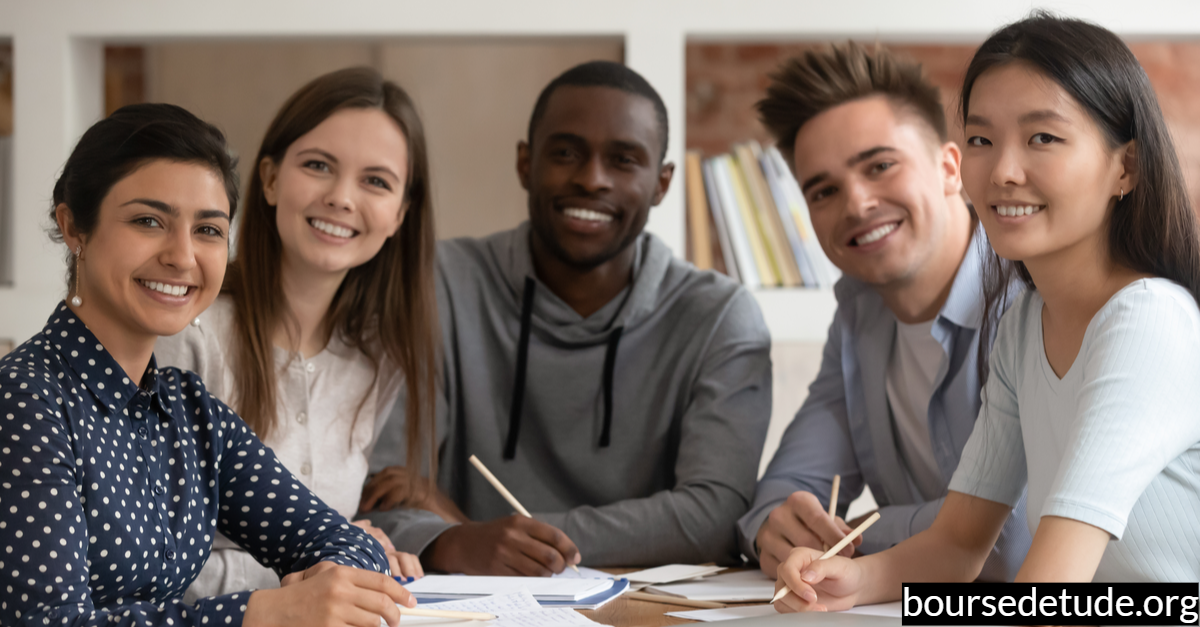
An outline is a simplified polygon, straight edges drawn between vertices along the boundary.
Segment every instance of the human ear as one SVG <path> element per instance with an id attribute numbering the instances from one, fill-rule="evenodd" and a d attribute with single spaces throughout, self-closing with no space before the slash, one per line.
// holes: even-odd
<path id="1" fill-rule="evenodd" d="M 1140 177 L 1138 167 L 1136 139 L 1127 143 L 1121 153 L 1122 164 L 1121 162 L 1122 174 L 1117 183 L 1119 188 L 1116 194 L 1118 197 L 1130 194 L 1139 182 Z"/>
<path id="2" fill-rule="evenodd" d="M 65 203 L 59 203 L 55 208 L 55 220 L 64 242 L 72 252 L 81 247 L 84 242 L 83 235 L 76 230 L 73 213 Z"/>
<path id="3" fill-rule="evenodd" d="M 268 205 L 272 206 L 276 205 L 277 194 L 278 166 L 270 157 L 264 157 L 259 164 L 259 173 L 262 183 L 262 188 L 264 197 Z"/>
<path id="4" fill-rule="evenodd" d="M 531 151 L 529 144 L 525 141 L 519 141 L 517 148 L 517 160 L 516 167 L 521 186 L 524 190 L 529 191 L 530 187 Z"/>
<path id="5" fill-rule="evenodd" d="M 944 196 L 955 196 L 960 194 L 962 189 L 961 170 L 961 164 L 962 152 L 955 142 L 947 142 L 939 149 L 939 163 L 943 180 Z"/>
<path id="6" fill-rule="evenodd" d="M 673 177 L 675 167 L 674 163 L 668 162 L 661 167 L 657 177 L 655 193 L 654 194 L 651 205 L 656 206 L 661 202 L 668 190 Z"/>
<path id="7" fill-rule="evenodd" d="M 390 233 L 388 235 L 389 238 L 395 236 L 398 232 L 406 217 L 409 206 L 409 202 L 406 198 L 400 206 L 396 222 Z"/>

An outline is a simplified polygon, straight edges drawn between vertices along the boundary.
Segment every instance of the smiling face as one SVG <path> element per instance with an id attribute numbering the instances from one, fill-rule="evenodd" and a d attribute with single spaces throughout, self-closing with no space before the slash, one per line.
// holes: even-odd
<path id="1" fill-rule="evenodd" d="M 914 279 L 944 250 L 948 231 L 956 225 L 947 200 L 959 194 L 958 149 L 952 142 L 940 146 L 933 130 L 914 114 L 898 113 L 884 96 L 875 96 L 836 106 L 812 118 L 799 129 L 794 146 L 794 170 L 808 205 L 814 229 L 826 255 L 843 273 L 876 287 L 898 287 Z"/>
<path id="2" fill-rule="evenodd" d="M 996 252 L 1004 258 L 1029 262 L 1081 247 L 1102 251 L 1106 234 L 1105 223 L 1117 195 L 1130 192 L 1134 183 L 1123 164 L 1126 146 L 1111 147 L 1091 117 L 1063 88 L 1027 62 L 1014 62 L 985 71 L 975 82 L 970 95 L 963 166 L 964 183 Z"/>
<path id="3" fill-rule="evenodd" d="M 260 165 L 266 202 L 276 207 L 276 221 L 283 248 L 282 268 L 286 275 L 311 277 L 318 274 L 342 277 L 351 269 L 372 259 L 399 228 L 404 214 L 402 204 L 408 169 L 408 155 L 406 138 L 394 120 L 380 109 L 352 108 L 337 111 L 290 145 L 280 163 L 265 159 Z"/>
<path id="4" fill-rule="evenodd" d="M 645 226 L 651 207 L 659 203 L 666 191 L 674 168 L 670 165 L 661 166 L 658 120 L 653 103 L 647 98 L 613 88 L 564 86 L 554 90 L 532 137 L 533 146 L 521 141 L 518 150 L 518 174 L 527 193 L 532 230 L 541 245 L 562 263 L 580 269 L 590 270 L 616 257 L 633 243 Z"/>
<path id="5" fill-rule="evenodd" d="M 57 213 L 66 244 L 73 250 L 82 247 L 82 260 L 77 267 L 82 318 L 101 336 L 145 339 L 177 333 L 215 301 L 221 286 L 227 262 L 230 206 L 222 177 L 210 168 L 199 164 L 158 160 L 147 163 L 116 183 L 101 202 L 97 223 L 91 234 L 80 237 L 68 223 L 69 208 L 61 204 Z"/>

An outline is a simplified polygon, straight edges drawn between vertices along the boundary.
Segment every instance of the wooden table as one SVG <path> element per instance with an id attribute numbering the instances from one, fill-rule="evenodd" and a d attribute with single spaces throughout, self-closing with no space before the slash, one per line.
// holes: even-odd
<path id="1" fill-rule="evenodd" d="M 622 596 L 596 610 L 578 610 L 584 615 L 598 623 L 615 627 L 658 627 L 683 624 L 702 625 L 703 623 L 667 616 L 665 612 L 688 611 L 700 609 L 695 607 L 636 600 Z M 621 574 L 640 569 L 624 568 L 604 568 L 603 570 L 612 574 Z M 731 568 L 721 573 L 735 572 L 745 569 Z M 751 604 L 731 604 L 730 606 Z"/>

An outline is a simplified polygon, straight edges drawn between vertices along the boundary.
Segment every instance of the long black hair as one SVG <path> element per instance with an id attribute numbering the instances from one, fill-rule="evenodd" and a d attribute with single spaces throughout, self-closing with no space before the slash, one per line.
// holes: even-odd
<path id="1" fill-rule="evenodd" d="M 962 121 L 966 121 L 972 87 L 984 71 L 1016 61 L 1030 63 L 1074 97 L 1100 128 L 1111 149 L 1134 141 L 1139 183 L 1117 202 L 1108 217 L 1108 252 L 1114 262 L 1142 273 L 1173 280 L 1188 290 L 1200 305 L 1200 234 L 1173 143 L 1150 81 L 1130 49 L 1113 32 L 1084 21 L 1039 12 L 994 32 L 979 48 L 967 69 L 960 100 Z M 980 335 L 980 381 L 987 377 L 987 349 L 1016 280 L 1022 281 L 1028 289 L 1037 289 L 1024 263 L 1005 260 L 989 249 L 984 265 L 984 320 Z"/>

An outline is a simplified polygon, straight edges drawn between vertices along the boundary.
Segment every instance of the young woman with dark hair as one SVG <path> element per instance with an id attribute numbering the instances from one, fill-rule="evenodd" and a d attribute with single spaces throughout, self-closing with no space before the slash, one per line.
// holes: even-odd
<path id="1" fill-rule="evenodd" d="M 410 468 L 420 468 L 421 446 L 430 437 L 437 329 L 432 281 L 434 242 L 428 161 L 422 125 L 410 97 L 370 68 L 351 68 L 323 75 L 306 84 L 286 101 L 267 130 L 257 158 L 237 236 L 237 253 L 216 303 L 180 334 L 160 339 L 155 350 L 161 361 L 202 375 L 214 395 L 227 400 L 292 473 L 343 516 L 354 517 L 374 442 L 403 386 L 406 392 Z M 247 588 L 278 587 L 279 578 L 240 547 L 236 537 L 217 537 L 213 554 L 187 595 L 191 599 Z M 359 521 L 388 550 L 394 573 L 417 577 L 424 573 L 416 556 L 395 551 L 384 532 Z"/>
<path id="2" fill-rule="evenodd" d="M 1028 521 L 1034 540 L 1016 580 L 1027 582 L 1120 581 L 1196 581 L 1200 576 L 1194 513 L 1200 509 L 1200 387 L 1200 238 L 1173 146 L 1148 78 L 1129 49 L 1113 33 L 1087 22 L 1038 14 L 997 31 L 981 46 L 968 69 L 961 100 L 967 140 L 962 167 L 964 184 L 998 257 L 988 275 L 987 308 L 994 318 L 1015 276 L 1027 287 L 999 321 L 980 415 L 933 527 L 888 551 L 856 560 L 838 558 L 814 562 L 821 552 L 797 549 L 779 569 L 780 580 L 792 590 L 776 604 L 781 611 L 832 609 L 899 598 L 902 582 L 974 580 L 1012 507 L 1028 487 Z"/>
<path id="3" fill-rule="evenodd" d="M 152 353 L 157 336 L 177 333 L 214 301 L 225 273 L 230 222 L 237 205 L 237 178 L 221 132 L 178 107 L 163 104 L 126 106 L 87 130 L 72 153 L 53 191 L 54 236 L 69 248 L 69 299 L 56 308 L 43 331 L 0 360 L 0 500 L 7 514 L 1 524 L 0 625 L 319 625 L 336 623 L 376 627 L 383 616 L 393 626 L 400 620 L 396 603 L 413 604 L 411 596 L 386 574 L 388 563 L 383 548 L 301 485 L 228 407 L 209 393 L 196 374 L 158 366 Z M 218 530 L 235 538 L 263 564 L 290 578 L 285 589 L 233 593 L 186 604 L 180 598 L 205 561 Z"/>

